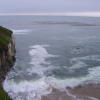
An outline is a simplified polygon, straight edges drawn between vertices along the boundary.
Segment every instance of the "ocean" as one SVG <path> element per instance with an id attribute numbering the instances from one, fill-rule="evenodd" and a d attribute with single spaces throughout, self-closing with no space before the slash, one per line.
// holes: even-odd
<path id="1" fill-rule="evenodd" d="M 16 60 L 15 64 L 11 70 L 7 75 L 6 78 L 3 83 L 3 87 L 4 89 L 12 99 L 13 100 L 100 100 L 100 18 L 98 17 L 82 17 L 60 16 L 0 16 L 0 25 L 7 28 L 12 30 L 16 40 Z"/>

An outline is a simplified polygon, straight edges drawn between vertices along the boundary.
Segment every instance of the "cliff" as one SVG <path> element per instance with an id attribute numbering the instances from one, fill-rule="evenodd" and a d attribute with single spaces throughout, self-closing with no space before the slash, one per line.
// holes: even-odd
<path id="1" fill-rule="evenodd" d="M 0 100 L 11 100 L 8 96 L 6 92 L 5 92 L 1 86 L 2 86 L 2 83 L 6 76 L 8 71 L 10 71 L 11 67 L 14 65 L 15 59 L 15 39 L 13 33 L 12 35 L 12 31 L 1 26 L 0 27 Z"/>
<path id="2" fill-rule="evenodd" d="M 15 60 L 15 39 L 12 33 L 12 31 L 5 28 L 1 26 L 0 27 L 0 86 L 2 84 L 3 80 L 4 80 L 7 73 L 11 68 L 14 64 Z"/>
<path id="3" fill-rule="evenodd" d="M 2 27 L 1 25 L 0 27 L 0 86 L 2 84 L 3 80 L 4 80 L 7 73 L 11 68 L 14 64 L 15 60 L 15 39 L 12 33 L 12 31 Z"/>

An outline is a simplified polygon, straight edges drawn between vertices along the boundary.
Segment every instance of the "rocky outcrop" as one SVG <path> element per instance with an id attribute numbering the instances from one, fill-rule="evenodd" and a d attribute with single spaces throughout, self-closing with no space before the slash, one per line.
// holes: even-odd
<path id="1" fill-rule="evenodd" d="M 1 85 L 6 76 L 7 72 L 10 71 L 11 67 L 14 65 L 15 59 L 15 39 L 12 33 L 10 38 L 9 36 L 8 50 L 7 48 L 7 50 L 3 49 L 0 50 L 0 85 Z"/>

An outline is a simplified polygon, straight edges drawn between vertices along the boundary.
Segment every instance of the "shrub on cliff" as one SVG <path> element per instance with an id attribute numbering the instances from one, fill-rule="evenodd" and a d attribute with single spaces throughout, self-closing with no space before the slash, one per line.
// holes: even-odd
<path id="1" fill-rule="evenodd" d="M 3 50 L 8 50 L 8 44 L 10 40 L 11 34 L 12 36 L 12 31 L 1 26 L 0 27 L 0 50 L 5 49 Z"/>

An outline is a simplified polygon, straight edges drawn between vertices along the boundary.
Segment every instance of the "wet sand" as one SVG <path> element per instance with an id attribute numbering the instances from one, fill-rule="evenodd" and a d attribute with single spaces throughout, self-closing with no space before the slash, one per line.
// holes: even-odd
<path id="1" fill-rule="evenodd" d="M 100 84 L 95 85 L 97 84 L 93 85 L 95 84 L 88 84 L 90 85 L 79 86 L 73 89 L 71 88 L 66 88 L 66 91 L 62 91 L 57 89 L 53 89 L 51 93 L 45 96 L 43 96 L 41 100 L 100 100 Z"/>
<path id="2" fill-rule="evenodd" d="M 53 89 L 51 93 L 46 96 L 43 96 L 41 100 L 73 100 L 73 98 L 68 95 L 67 95 L 66 91 L 61 91 L 57 89 Z"/>

